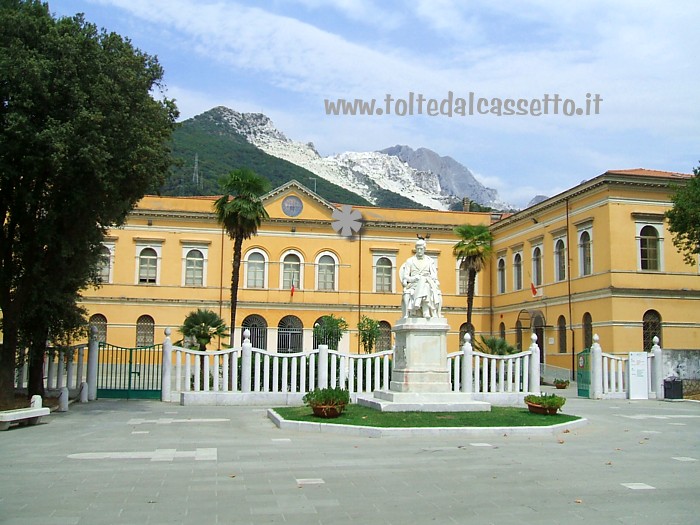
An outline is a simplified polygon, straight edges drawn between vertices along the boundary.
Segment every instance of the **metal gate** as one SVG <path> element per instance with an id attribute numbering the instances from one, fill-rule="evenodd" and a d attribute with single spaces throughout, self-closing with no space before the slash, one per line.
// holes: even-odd
<path id="1" fill-rule="evenodd" d="M 161 399 L 162 344 L 144 347 L 128 348 L 119 347 L 105 343 L 100 343 L 99 350 L 97 389 L 97 396 L 105 398 L 150 399 Z"/>
<path id="2" fill-rule="evenodd" d="M 577 354 L 577 362 L 576 377 L 578 393 L 579 397 L 590 398 L 591 369 L 590 364 L 590 349 L 587 349 Z"/>

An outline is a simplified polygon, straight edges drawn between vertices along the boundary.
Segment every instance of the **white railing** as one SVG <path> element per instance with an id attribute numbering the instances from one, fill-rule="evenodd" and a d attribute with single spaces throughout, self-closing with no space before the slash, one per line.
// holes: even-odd
<path id="1" fill-rule="evenodd" d="M 55 347 L 47 348 L 42 370 L 45 390 L 54 391 L 59 391 L 66 386 L 72 392 L 79 391 L 81 384 L 86 380 L 87 368 L 87 344 L 81 344 L 68 347 Z M 15 379 L 15 388 L 22 389 L 27 388 L 29 368 L 25 354 L 21 353 L 20 358 L 22 365 L 16 370 Z"/>
<path id="2" fill-rule="evenodd" d="M 602 372 L 602 392 L 604 398 L 627 398 L 627 393 L 628 378 L 627 375 L 628 357 L 619 356 L 603 352 L 601 352 Z"/>
<path id="3" fill-rule="evenodd" d="M 614 354 L 603 352 L 598 334 L 594 334 L 590 360 L 591 366 L 591 385 L 589 397 L 595 399 L 624 399 L 629 397 L 629 355 Z M 647 356 L 647 389 L 649 398 L 663 399 L 663 379 L 662 375 L 663 363 L 663 352 L 659 345 L 659 338 L 654 336 L 652 349 Z"/>
<path id="4" fill-rule="evenodd" d="M 329 354 L 331 358 L 331 371 L 335 373 L 336 367 L 334 359 L 339 359 L 341 377 L 347 378 L 347 388 L 351 395 L 369 393 L 379 390 L 389 390 L 391 363 L 393 354 L 392 350 L 368 354 L 343 354 L 330 350 Z M 339 386 L 332 377 L 329 386 L 333 387 Z M 347 369 L 347 376 L 343 371 Z"/>
<path id="5" fill-rule="evenodd" d="M 162 400 L 167 401 L 178 400 L 182 392 L 195 394 L 220 393 L 254 394 L 249 400 L 259 401 L 266 396 L 271 399 L 293 402 L 299 402 L 302 395 L 316 388 L 335 387 L 340 386 L 348 389 L 353 397 L 360 393 L 365 393 L 389 386 L 391 351 L 360 355 L 346 354 L 333 350 L 324 345 L 309 352 L 295 353 L 278 353 L 252 347 L 249 331 L 244 331 L 244 341 L 240 349 L 229 349 L 213 352 L 188 349 L 171 345 L 168 328 L 163 346 Z M 246 403 L 245 396 L 237 396 L 238 402 Z"/>
<path id="6" fill-rule="evenodd" d="M 495 355 L 474 351 L 471 342 L 471 334 L 466 334 L 464 343 L 461 351 L 448 354 L 448 366 L 451 376 L 453 390 L 473 394 L 473 399 L 478 400 L 491 401 L 499 404 L 512 402 L 529 393 L 539 393 L 539 355 L 540 351 L 537 342 L 537 336 L 532 333 L 532 343 L 527 351 L 509 355 Z"/>

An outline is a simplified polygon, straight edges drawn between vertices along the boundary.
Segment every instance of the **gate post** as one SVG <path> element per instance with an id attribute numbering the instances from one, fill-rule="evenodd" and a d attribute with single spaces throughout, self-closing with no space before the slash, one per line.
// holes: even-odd
<path id="1" fill-rule="evenodd" d="M 165 337 L 162 348 L 162 362 L 161 385 L 161 401 L 166 402 L 171 402 L 171 385 L 172 363 L 172 343 L 170 338 L 171 330 L 169 327 L 164 330 Z"/>
<path id="2" fill-rule="evenodd" d="M 531 352 L 529 367 L 529 389 L 532 394 L 540 394 L 540 349 L 537 343 L 537 335 L 533 332 L 531 335 L 531 340 L 532 342 L 529 348 Z"/>
<path id="3" fill-rule="evenodd" d="M 603 395 L 603 374 L 602 353 L 602 349 L 599 343 L 599 338 L 598 334 L 593 334 L 593 343 L 591 347 L 590 357 L 591 369 L 591 375 L 590 398 L 595 399 L 602 399 Z"/>
<path id="4" fill-rule="evenodd" d="M 660 346 L 658 337 L 654 336 L 652 349 L 653 356 L 652 379 L 652 388 L 654 388 L 656 393 L 656 399 L 664 399 L 663 368 L 663 351 Z"/>
<path id="5" fill-rule="evenodd" d="M 88 400 L 93 401 L 97 399 L 97 386 L 98 364 L 98 350 L 99 344 L 97 340 L 97 329 L 94 325 L 90 325 L 90 332 L 88 350 L 88 368 L 87 372 L 88 394 Z"/>
<path id="6" fill-rule="evenodd" d="M 250 331 L 247 327 L 243 333 L 244 340 L 242 345 L 241 362 L 241 391 L 245 393 L 251 392 L 252 359 L 252 344 L 250 340 Z"/>
<path id="7" fill-rule="evenodd" d="M 320 344 L 318 350 L 319 348 L 318 371 L 317 369 L 318 377 L 318 382 L 317 384 L 318 388 L 328 388 L 328 345 Z"/>
<path id="8" fill-rule="evenodd" d="M 465 393 L 472 393 L 473 389 L 473 348 L 471 344 L 471 336 L 468 331 L 464 337 L 464 343 L 462 347 L 463 351 L 461 366 L 461 391 Z"/>

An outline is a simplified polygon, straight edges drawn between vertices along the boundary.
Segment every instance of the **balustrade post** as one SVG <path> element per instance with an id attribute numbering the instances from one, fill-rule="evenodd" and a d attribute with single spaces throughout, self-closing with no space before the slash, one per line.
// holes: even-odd
<path id="1" fill-rule="evenodd" d="M 652 381 L 652 386 L 655 390 L 657 399 L 664 399 L 663 370 L 663 351 L 660 346 L 658 336 L 653 336 L 653 345 L 651 350 L 653 354 Z"/>
<path id="2" fill-rule="evenodd" d="M 99 343 L 97 339 L 97 328 L 93 324 L 90 328 L 90 332 L 88 350 L 88 368 L 87 372 L 88 394 L 88 400 L 93 401 L 97 399 L 97 386 Z"/>
<path id="3" fill-rule="evenodd" d="M 591 381 L 589 397 L 593 399 L 602 399 L 603 395 L 603 366 L 602 349 L 599 343 L 599 338 L 598 334 L 593 334 L 593 343 L 590 350 L 591 373 L 590 380 Z"/>
<path id="4" fill-rule="evenodd" d="M 65 357 L 65 349 L 59 348 L 56 353 L 56 375 L 55 386 L 56 390 L 61 391 L 64 386 L 63 381 L 63 364 Z"/>
<path id="5" fill-rule="evenodd" d="M 462 347 L 463 353 L 461 364 L 461 391 L 464 393 L 473 393 L 473 348 L 471 342 L 471 336 L 469 332 L 467 332 L 464 337 L 464 343 Z"/>
<path id="6" fill-rule="evenodd" d="M 318 381 L 317 388 L 328 388 L 328 345 L 320 344 L 319 347 L 319 353 L 317 373 L 318 373 Z M 361 389 L 358 387 L 358 392 Z"/>
<path id="7" fill-rule="evenodd" d="M 46 389 L 54 389 L 56 385 L 56 358 L 59 352 L 53 349 L 55 348 L 50 348 L 46 353 L 47 372 L 46 375 Z"/>
<path id="8" fill-rule="evenodd" d="M 65 356 L 66 368 L 66 385 L 69 389 L 72 388 L 76 388 L 74 373 L 74 354 L 76 350 L 75 347 L 70 347 L 67 352 Z"/>
<path id="9" fill-rule="evenodd" d="M 172 382 L 171 384 L 172 372 L 172 342 L 170 337 L 171 333 L 171 329 L 168 326 L 164 331 L 165 338 L 162 347 L 162 361 L 161 384 L 161 401 L 166 402 L 171 402 L 171 390 Z"/>
<path id="10" fill-rule="evenodd" d="M 63 387 L 60 389 L 59 400 L 59 405 L 58 412 L 67 412 L 69 405 L 69 390 L 67 387 Z"/>
<path id="11" fill-rule="evenodd" d="M 534 333 L 531 334 L 531 344 L 529 348 L 531 352 L 529 367 L 529 385 L 531 393 L 536 394 L 540 394 L 540 349 L 537 343 L 537 335 Z"/>
<path id="12" fill-rule="evenodd" d="M 241 362 L 241 391 L 245 393 L 251 392 L 252 356 L 252 344 L 250 340 L 250 331 L 247 327 L 243 333 L 244 340 L 242 345 Z"/>

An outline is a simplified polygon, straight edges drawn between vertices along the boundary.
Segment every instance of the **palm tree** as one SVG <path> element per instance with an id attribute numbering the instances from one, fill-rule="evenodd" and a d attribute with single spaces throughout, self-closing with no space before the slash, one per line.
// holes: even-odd
<path id="1" fill-rule="evenodd" d="M 467 325 L 469 332 L 473 335 L 473 331 L 472 316 L 476 276 L 478 272 L 482 270 L 491 256 L 492 252 L 492 242 L 493 238 L 488 226 L 482 225 L 467 225 L 458 226 L 454 230 L 455 234 L 461 239 L 453 246 L 453 253 L 457 258 L 460 263 L 460 268 L 468 271 L 467 302 Z"/>
<path id="2" fill-rule="evenodd" d="M 218 314 L 211 310 L 203 309 L 198 309 L 188 314 L 179 330 L 185 337 L 193 338 L 199 346 L 199 351 L 206 351 L 208 345 L 214 337 L 221 337 L 227 335 L 227 328 L 224 321 Z"/>
<path id="3" fill-rule="evenodd" d="M 234 243 L 233 264 L 231 287 L 231 314 L 230 325 L 232 334 L 235 323 L 242 248 L 243 241 L 255 235 L 263 220 L 270 217 L 259 197 L 269 189 L 269 182 L 249 168 L 241 168 L 231 172 L 223 183 L 224 194 L 214 202 L 214 206 L 218 220 Z"/>
<path id="4" fill-rule="evenodd" d="M 224 321 L 218 314 L 211 310 L 203 309 L 198 309 L 188 314 L 179 330 L 184 337 L 194 339 L 199 346 L 199 351 L 206 351 L 208 345 L 214 336 L 222 337 L 227 335 L 227 328 Z M 200 380 L 204 385 L 204 362 L 205 356 L 200 356 Z"/>

